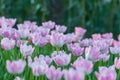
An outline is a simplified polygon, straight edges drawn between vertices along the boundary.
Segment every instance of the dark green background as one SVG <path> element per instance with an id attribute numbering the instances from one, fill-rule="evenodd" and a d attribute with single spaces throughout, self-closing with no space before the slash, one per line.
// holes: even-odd
<path id="1" fill-rule="evenodd" d="M 23 22 L 25 20 L 37 21 L 38 25 L 40 25 L 42 21 L 45 21 L 52 20 L 59 24 L 68 26 L 68 32 L 72 32 L 73 31 L 75 26 L 81 26 L 87 29 L 87 33 L 86 36 L 89 37 L 94 33 L 99 33 L 112 32 L 114 35 L 114 37 L 118 37 L 117 36 L 120 32 L 120 0 L 0 0 L 0 16 L 4 16 L 8 18 L 17 18 L 17 23 Z"/>

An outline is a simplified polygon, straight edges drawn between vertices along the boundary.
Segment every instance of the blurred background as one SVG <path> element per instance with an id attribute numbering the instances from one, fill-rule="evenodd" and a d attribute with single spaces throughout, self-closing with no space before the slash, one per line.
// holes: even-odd
<path id="1" fill-rule="evenodd" d="M 4 16 L 8 18 L 17 18 L 17 23 L 20 23 L 26 20 L 36 21 L 39 24 L 37 25 L 41 25 L 41 22 L 50 20 L 54 21 L 58 24 L 67 26 L 68 27 L 68 31 L 66 32 L 70 32 L 74 31 L 74 27 L 76 26 L 80 26 L 87 29 L 87 31 L 86 36 L 89 37 L 94 33 L 100 33 L 111 32 L 113 33 L 115 38 L 117 37 L 117 36 L 120 32 L 120 0 L 0 0 L 0 16 Z"/>

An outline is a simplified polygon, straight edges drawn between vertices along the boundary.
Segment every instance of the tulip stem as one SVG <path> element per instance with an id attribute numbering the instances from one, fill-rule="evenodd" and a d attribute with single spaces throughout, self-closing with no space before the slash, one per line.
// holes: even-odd
<path id="1" fill-rule="evenodd" d="M 44 80 L 44 75 L 42 75 L 42 80 Z"/>
<path id="2" fill-rule="evenodd" d="M 89 75 L 88 74 L 89 80 L 91 80 L 91 76 Z"/>
<path id="3" fill-rule="evenodd" d="M 35 76 L 35 80 L 37 80 L 37 76 Z"/>
<path id="4" fill-rule="evenodd" d="M 119 69 L 118 73 L 117 77 L 118 76 L 117 80 L 120 80 L 120 69 Z"/>
<path id="5" fill-rule="evenodd" d="M 99 61 L 99 66 L 103 66 L 104 65 L 102 60 Z"/>
<path id="6" fill-rule="evenodd" d="M 56 47 L 57 55 L 60 50 L 60 48 L 58 47 Z"/>

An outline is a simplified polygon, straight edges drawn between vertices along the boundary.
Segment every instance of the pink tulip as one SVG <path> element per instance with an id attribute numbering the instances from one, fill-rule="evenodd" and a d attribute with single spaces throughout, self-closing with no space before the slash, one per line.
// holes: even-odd
<path id="1" fill-rule="evenodd" d="M 28 29 L 19 29 L 18 31 L 20 35 L 21 38 L 25 38 L 29 37 L 30 33 L 30 30 Z"/>
<path id="2" fill-rule="evenodd" d="M 17 40 L 16 44 L 18 48 L 19 47 L 22 45 L 27 45 L 28 41 L 26 40 Z"/>
<path id="3" fill-rule="evenodd" d="M 73 33 L 64 35 L 65 37 L 65 42 L 66 44 L 71 43 L 74 41 L 74 37 L 73 39 L 74 35 Z"/>
<path id="4" fill-rule="evenodd" d="M 20 30 L 28 30 L 33 33 L 34 32 L 37 30 L 38 26 L 37 27 L 36 22 L 24 21 L 24 23 L 22 24 L 18 24 L 17 26 L 19 31 Z"/>
<path id="5" fill-rule="evenodd" d="M 108 67 L 110 68 L 104 67 L 99 67 L 99 73 L 97 72 L 95 72 L 95 74 L 98 80 L 116 80 L 117 75 L 115 69 L 115 67 L 113 66 Z"/>
<path id="6" fill-rule="evenodd" d="M 8 72 L 14 74 L 21 74 L 23 72 L 26 65 L 26 62 L 20 59 L 21 60 L 9 62 L 11 61 L 7 60 L 6 63 L 6 67 Z"/>
<path id="7" fill-rule="evenodd" d="M 92 61 L 87 60 L 82 57 L 80 57 L 71 65 L 77 69 L 83 69 L 86 74 L 90 74 L 91 73 L 93 68 L 93 64 Z"/>
<path id="8" fill-rule="evenodd" d="M 67 29 L 67 27 L 66 26 L 56 25 L 55 24 L 55 28 L 57 32 L 64 33 Z"/>
<path id="9" fill-rule="evenodd" d="M 101 34 L 92 34 L 92 39 L 96 40 L 101 39 L 102 39 Z"/>
<path id="10" fill-rule="evenodd" d="M 93 46 L 98 47 L 102 50 L 109 47 L 111 44 L 112 46 L 112 41 L 103 39 L 99 40 L 93 40 Z"/>
<path id="11" fill-rule="evenodd" d="M 10 38 L 12 36 L 13 28 L 9 27 L 2 27 L 4 28 L 0 28 L 0 35 L 3 37 L 9 37 Z"/>
<path id="12" fill-rule="evenodd" d="M 108 61 L 110 57 L 110 55 L 108 54 L 101 54 L 100 57 L 104 62 Z"/>
<path id="13" fill-rule="evenodd" d="M 15 45 L 15 41 L 11 39 L 5 38 L 4 37 L 1 41 L 1 45 L 4 50 L 9 50 L 13 49 Z"/>
<path id="14" fill-rule="evenodd" d="M 120 69 L 120 58 L 118 59 L 119 58 L 115 58 L 114 63 L 115 67 L 118 69 Z"/>
<path id="15" fill-rule="evenodd" d="M 11 38 L 15 40 L 16 40 L 20 39 L 20 35 L 18 31 L 15 29 L 11 32 Z"/>
<path id="16" fill-rule="evenodd" d="M 78 43 L 80 43 L 80 46 L 85 47 L 92 46 L 93 40 L 91 39 L 86 39 L 88 38 L 84 39 Z"/>
<path id="17" fill-rule="evenodd" d="M 106 34 L 102 34 L 102 38 L 107 39 L 112 39 L 113 38 L 113 34 L 111 33 L 104 33 Z"/>
<path id="18" fill-rule="evenodd" d="M 31 31 L 31 32 L 35 32 L 37 30 L 38 26 L 36 24 L 38 23 L 29 21 L 24 21 L 24 25 L 23 23 L 24 27 L 25 27 Z"/>
<path id="19" fill-rule="evenodd" d="M 52 60 L 53 59 L 48 56 L 39 55 L 39 59 L 41 59 L 45 60 L 45 61 L 49 66 L 51 64 Z"/>
<path id="20" fill-rule="evenodd" d="M 1 17 L 0 20 L 0 26 L 3 27 L 13 27 L 15 25 L 16 21 L 16 19 L 5 19 L 5 17 Z"/>
<path id="21" fill-rule="evenodd" d="M 3 27 L 7 27 L 7 25 L 5 17 L 1 17 L 0 20 L 0 26 Z"/>
<path id="22" fill-rule="evenodd" d="M 49 35 L 50 29 L 42 27 L 39 27 L 37 31 L 35 32 L 38 32 L 42 37 L 46 37 L 44 36 Z"/>
<path id="23" fill-rule="evenodd" d="M 38 46 L 42 46 L 41 47 L 46 45 L 50 40 L 50 36 L 49 35 L 43 36 L 41 34 L 37 33 L 34 33 L 30 35 L 30 39 L 32 42 L 34 44 Z"/>
<path id="24" fill-rule="evenodd" d="M 17 25 L 19 34 L 20 34 L 21 38 L 25 38 L 29 37 L 31 32 L 33 32 L 33 30 L 31 30 L 31 26 L 30 23 L 26 22 L 22 23 L 24 24 L 19 24 Z M 33 27 L 34 27 L 34 26 L 33 25 Z"/>
<path id="25" fill-rule="evenodd" d="M 52 57 L 55 62 L 58 66 L 64 66 L 69 64 L 71 59 L 71 54 L 67 55 L 69 54 L 67 54 L 63 51 L 57 51 L 59 52 L 55 51 L 54 51 L 52 55 Z"/>
<path id="26" fill-rule="evenodd" d="M 98 61 L 100 58 L 100 48 L 96 47 L 87 47 L 85 50 L 85 55 L 86 59 L 88 59 L 94 61 Z"/>
<path id="27" fill-rule="evenodd" d="M 120 35 L 119 33 L 118 39 L 120 42 Z"/>
<path id="28" fill-rule="evenodd" d="M 81 48 L 79 43 L 75 43 L 73 44 L 68 44 L 68 49 L 71 51 L 73 55 L 79 56 L 83 54 L 84 50 L 84 48 Z"/>
<path id="29" fill-rule="evenodd" d="M 80 27 L 75 27 L 75 33 L 74 40 L 75 42 L 81 40 L 86 32 L 86 30 Z"/>
<path id="30" fill-rule="evenodd" d="M 49 80 L 61 80 L 61 79 L 63 75 L 63 73 L 60 68 L 55 69 L 55 67 L 54 66 L 50 66 L 46 71 L 46 75 Z"/>
<path id="31" fill-rule="evenodd" d="M 86 33 L 86 30 L 81 27 L 75 27 L 75 35 L 82 36 Z"/>
<path id="32" fill-rule="evenodd" d="M 114 40 L 113 39 L 112 47 L 120 47 L 120 41 Z"/>
<path id="33" fill-rule="evenodd" d="M 31 45 L 27 46 L 26 44 L 20 46 L 20 51 L 23 55 L 25 58 L 29 56 L 31 56 L 34 51 L 34 47 L 33 49 Z"/>
<path id="34" fill-rule="evenodd" d="M 110 52 L 113 54 L 119 54 L 120 52 L 120 45 L 119 47 L 117 46 L 113 47 L 110 47 Z"/>
<path id="35" fill-rule="evenodd" d="M 117 40 L 113 40 L 112 46 L 117 46 L 118 42 Z"/>
<path id="36" fill-rule="evenodd" d="M 72 68 L 68 69 L 70 70 L 65 70 L 63 71 L 65 80 L 84 80 L 84 76 L 85 76 L 84 72 L 81 70 L 76 70 Z"/>
<path id="37" fill-rule="evenodd" d="M 53 45 L 51 46 L 62 47 L 65 43 L 65 38 L 64 34 L 60 33 L 52 32 L 51 36 L 50 37 L 50 43 Z"/>
<path id="38" fill-rule="evenodd" d="M 39 76 L 45 74 L 46 70 L 48 67 L 48 66 L 44 60 L 43 59 L 39 59 L 36 57 L 35 57 L 33 62 L 32 60 L 29 56 L 28 58 L 28 62 L 29 66 L 32 70 L 32 72 L 34 75 L 35 76 Z"/>
<path id="39" fill-rule="evenodd" d="M 42 25 L 45 29 L 46 28 L 53 29 L 55 25 L 55 22 L 49 21 L 47 22 L 43 22 Z"/>
<path id="40" fill-rule="evenodd" d="M 93 46 L 95 47 L 99 47 L 100 48 L 100 52 L 103 54 L 108 54 L 109 52 L 109 48 L 112 44 L 113 40 L 111 39 L 103 39 L 99 40 L 93 40 Z"/>

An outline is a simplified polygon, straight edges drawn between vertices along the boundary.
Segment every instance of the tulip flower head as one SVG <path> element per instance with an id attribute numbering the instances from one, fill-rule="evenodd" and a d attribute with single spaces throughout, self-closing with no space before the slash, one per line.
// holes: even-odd
<path id="1" fill-rule="evenodd" d="M 97 72 L 95 72 L 95 74 L 98 80 L 116 80 L 117 75 L 115 69 L 115 67 L 113 66 L 108 67 L 110 68 L 104 67 L 99 67 L 99 73 Z"/>
<path id="2" fill-rule="evenodd" d="M 12 62 L 8 60 L 6 62 L 6 67 L 8 72 L 12 74 L 21 74 L 23 72 L 26 65 L 26 62 L 20 59 L 21 60 L 16 61 L 12 61 Z"/>
<path id="3" fill-rule="evenodd" d="M 1 45 L 4 50 L 10 50 L 14 48 L 15 44 L 15 40 L 10 39 L 6 38 L 3 38 L 1 41 Z"/>
<path id="4" fill-rule="evenodd" d="M 71 54 L 67 54 L 63 51 L 57 51 L 59 52 L 55 51 L 52 53 L 52 57 L 55 62 L 58 66 L 64 66 L 69 64 L 71 59 Z"/>
<path id="5" fill-rule="evenodd" d="M 54 66 L 50 66 L 46 71 L 46 75 L 48 79 L 53 80 L 61 80 L 61 79 L 63 75 L 63 73 L 61 69 L 59 68 L 56 69 Z"/>

